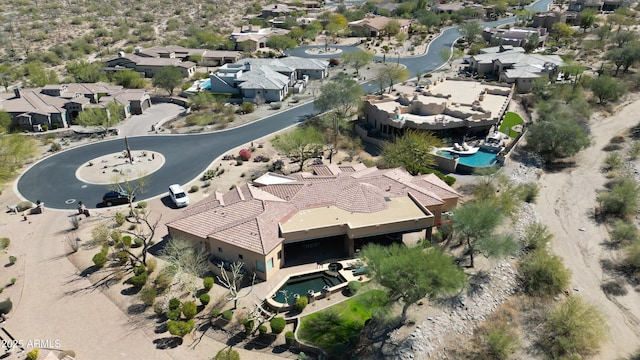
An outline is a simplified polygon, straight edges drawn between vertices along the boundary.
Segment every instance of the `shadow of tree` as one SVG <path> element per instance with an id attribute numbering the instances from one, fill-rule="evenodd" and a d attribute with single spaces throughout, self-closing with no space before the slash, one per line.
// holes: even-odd
<path id="1" fill-rule="evenodd" d="M 248 350 L 261 350 L 266 348 L 270 346 L 276 340 L 276 336 L 272 336 L 272 334 L 267 334 L 265 335 L 261 335 L 252 339 L 245 344 L 244 348 Z"/>
<path id="2" fill-rule="evenodd" d="M 227 345 L 232 347 L 237 345 L 244 341 L 246 338 L 245 333 L 243 332 L 239 332 L 229 338 L 226 342 Z"/>
<path id="3" fill-rule="evenodd" d="M 175 348 L 179 346 L 183 343 L 183 339 L 179 337 L 164 337 L 166 338 L 162 338 L 154 340 L 153 342 L 156 346 L 157 349 L 165 350 L 166 349 L 171 349 Z"/>
<path id="4" fill-rule="evenodd" d="M 99 269 L 101 269 L 94 265 L 90 266 L 84 270 L 79 274 L 82 277 L 86 277 L 91 275 L 98 271 Z"/>
<path id="5" fill-rule="evenodd" d="M 154 332 L 154 333 L 159 334 L 160 334 L 164 333 L 168 331 L 167 327 L 166 322 L 162 322 L 155 327 Z"/>
<path id="6" fill-rule="evenodd" d="M 127 296 L 135 295 L 139 293 L 140 292 L 142 288 L 140 287 L 136 287 L 132 286 L 121 290 L 121 294 Z"/>
<path id="7" fill-rule="evenodd" d="M 127 313 L 131 315 L 141 314 L 145 312 L 147 307 L 145 304 L 131 304 L 127 309 Z"/>

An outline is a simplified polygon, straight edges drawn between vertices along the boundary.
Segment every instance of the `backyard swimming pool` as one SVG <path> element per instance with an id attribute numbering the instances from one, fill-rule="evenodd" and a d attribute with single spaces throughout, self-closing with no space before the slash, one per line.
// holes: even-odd
<path id="1" fill-rule="evenodd" d="M 471 167 L 487 167 L 491 166 L 495 164 L 497 160 L 497 153 L 482 148 L 474 154 L 470 155 L 465 155 L 459 156 L 459 164 L 465 165 Z M 453 159 L 454 154 L 448 151 L 444 150 L 438 150 L 437 154 L 446 158 Z"/>
<path id="2" fill-rule="evenodd" d="M 203 89 L 210 90 L 211 86 L 211 80 L 209 79 L 205 79 L 207 80 L 203 80 L 200 84 L 200 88 Z"/>
<path id="3" fill-rule="evenodd" d="M 315 293 L 323 292 L 322 291 L 325 286 L 331 288 L 347 281 L 339 274 L 329 274 L 323 270 L 323 271 L 300 275 L 291 276 L 274 294 L 272 299 L 282 304 L 287 303 L 282 292 L 285 289 L 288 295 L 287 302 L 292 305 L 295 301 L 294 295 L 297 294 L 300 296 L 307 296 L 310 289 Z"/>

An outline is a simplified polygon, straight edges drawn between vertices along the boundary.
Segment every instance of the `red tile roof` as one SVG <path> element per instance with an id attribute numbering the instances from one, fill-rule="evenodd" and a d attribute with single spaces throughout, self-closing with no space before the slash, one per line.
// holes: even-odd
<path id="1" fill-rule="evenodd" d="M 444 203 L 443 199 L 456 198 L 460 195 L 434 175 L 414 177 L 403 169 L 389 169 L 365 168 L 358 166 L 344 167 L 346 171 L 342 171 L 342 167 L 322 165 L 314 167 L 314 174 L 300 173 L 291 175 L 296 181 L 283 184 L 274 184 L 257 187 L 253 185 L 244 185 L 233 189 L 222 196 L 217 194 L 189 207 L 181 216 L 169 222 L 166 226 L 203 238 L 211 238 L 224 242 L 264 255 L 271 251 L 283 241 L 279 233 L 279 225 L 301 210 L 326 206 L 335 206 L 346 211 L 357 213 L 374 213 L 387 208 L 386 198 L 413 196 L 425 207 L 436 206 Z"/>

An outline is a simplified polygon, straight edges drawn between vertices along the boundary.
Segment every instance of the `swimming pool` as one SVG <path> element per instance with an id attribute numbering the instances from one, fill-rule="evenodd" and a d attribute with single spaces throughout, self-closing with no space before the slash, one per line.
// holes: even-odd
<path id="1" fill-rule="evenodd" d="M 286 304 L 283 292 L 285 289 L 288 295 L 287 302 L 292 305 L 295 301 L 294 295 L 297 294 L 300 296 L 307 296 L 309 290 L 313 290 L 315 294 L 321 292 L 325 286 L 331 288 L 347 281 L 339 274 L 329 274 L 323 270 L 323 271 L 291 276 L 274 294 L 272 299 L 282 304 Z"/>
<path id="2" fill-rule="evenodd" d="M 203 80 L 200 84 L 200 88 L 203 89 L 210 90 L 211 88 L 211 80 L 209 79 L 205 79 L 207 80 Z"/>
<path id="3" fill-rule="evenodd" d="M 463 155 L 459 156 L 459 164 L 465 165 L 471 167 L 487 167 L 491 166 L 495 164 L 497 160 L 497 153 L 482 148 L 474 154 L 470 155 Z M 446 158 L 453 159 L 453 154 L 448 151 L 444 150 L 438 150 L 437 154 Z"/>

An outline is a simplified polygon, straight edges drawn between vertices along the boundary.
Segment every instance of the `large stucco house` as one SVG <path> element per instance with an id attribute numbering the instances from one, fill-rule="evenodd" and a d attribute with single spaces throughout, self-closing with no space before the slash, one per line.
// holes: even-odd
<path id="1" fill-rule="evenodd" d="M 309 79 L 322 79 L 328 76 L 328 62 L 320 59 L 310 59 L 298 57 L 286 57 L 277 59 L 257 59 L 251 58 L 243 59 L 233 64 L 227 64 L 219 68 L 217 72 L 210 75 L 210 90 L 215 93 L 224 93 L 241 96 L 244 101 L 250 101 L 254 102 L 261 99 L 267 102 L 282 101 L 290 92 L 295 93 L 303 92 L 307 85 Z"/>
<path id="2" fill-rule="evenodd" d="M 184 78 L 188 78 L 195 74 L 196 68 L 196 63 L 191 61 L 183 61 L 182 59 L 174 57 L 161 57 L 160 54 L 156 57 L 151 57 L 140 53 L 129 54 L 121 51 L 116 57 L 110 59 L 105 62 L 106 66 L 105 70 L 110 71 L 132 70 L 142 75 L 147 78 L 153 78 L 156 73 L 163 68 L 173 66 L 179 69 Z"/>
<path id="3" fill-rule="evenodd" d="M 45 126 L 50 129 L 63 128 L 72 124 L 80 112 L 89 107 L 98 107 L 105 108 L 108 103 L 114 101 L 124 107 L 125 117 L 135 114 L 141 114 L 152 105 L 149 94 L 144 89 L 125 89 L 121 86 L 116 86 L 100 82 L 98 83 L 79 83 L 47 85 L 39 88 L 15 89 L 13 93 L 3 94 L 0 98 L 0 109 L 9 113 L 12 119 L 11 127 L 30 130 L 37 126 Z"/>
<path id="4" fill-rule="evenodd" d="M 442 79 L 421 89 L 414 86 L 396 85 L 393 93 L 381 95 L 368 95 L 363 98 L 363 121 L 357 125 L 356 130 L 363 138 L 390 138 L 403 133 L 408 129 L 433 131 L 443 136 L 451 136 L 458 132 L 462 134 L 485 131 L 500 121 L 509 104 L 513 94 L 513 89 L 511 85 L 483 83 L 469 80 Z"/>
<path id="5" fill-rule="evenodd" d="M 516 47 L 503 45 L 494 47 L 482 49 L 481 54 L 475 55 L 470 58 L 470 67 L 478 73 L 491 74 L 498 77 L 499 81 L 510 84 L 515 84 L 518 92 L 525 93 L 530 91 L 536 79 L 544 76 L 548 78 L 552 78 L 557 75 L 560 67 L 564 65 L 563 60 L 557 55 L 527 54 L 522 47 Z"/>
<path id="6" fill-rule="evenodd" d="M 407 19 L 395 19 L 383 16 L 374 16 L 347 23 L 353 33 L 361 34 L 362 36 L 371 37 L 376 37 L 382 35 L 386 35 L 386 28 L 390 21 L 397 21 L 399 25 L 399 33 L 409 33 L 411 27 L 412 21 Z"/>
<path id="7" fill-rule="evenodd" d="M 313 167 L 313 173 L 298 173 L 287 176 L 268 174 L 248 184 L 235 188 L 224 194 L 216 193 L 184 211 L 182 215 L 167 224 L 170 237 L 189 240 L 194 246 L 205 249 L 210 255 L 210 265 L 215 272 L 219 264 L 237 261 L 244 262 L 247 271 L 256 273 L 257 278 L 268 280 L 282 267 L 300 263 L 302 258 L 309 262 L 326 260 L 327 256 L 345 257 L 354 255 L 356 250 L 370 242 L 401 241 L 403 234 L 421 232 L 423 236 L 430 236 L 432 227 L 440 221 L 441 213 L 455 207 L 460 195 L 435 175 L 413 176 L 401 168 L 382 170 L 361 165 L 352 166 L 322 165 Z"/>

